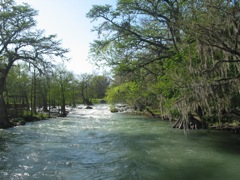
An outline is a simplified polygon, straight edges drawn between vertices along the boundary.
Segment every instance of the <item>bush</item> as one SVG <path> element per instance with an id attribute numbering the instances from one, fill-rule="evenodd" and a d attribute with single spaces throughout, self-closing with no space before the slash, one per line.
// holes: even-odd
<path id="1" fill-rule="evenodd" d="M 23 125 L 26 123 L 24 118 L 18 117 L 14 118 L 9 121 L 14 125 L 16 126 Z"/>
<path id="2" fill-rule="evenodd" d="M 117 112 L 118 112 L 118 110 L 115 106 L 111 105 L 110 108 L 110 112 L 114 113 Z"/>
<path id="3" fill-rule="evenodd" d="M 40 120 L 47 119 L 48 118 L 48 114 L 40 113 L 36 115 L 33 116 Z"/>

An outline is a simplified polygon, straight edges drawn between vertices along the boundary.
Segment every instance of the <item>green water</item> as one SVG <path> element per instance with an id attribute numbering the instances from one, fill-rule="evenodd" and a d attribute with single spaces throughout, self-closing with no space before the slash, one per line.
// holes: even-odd
<path id="1" fill-rule="evenodd" d="M 208 132 L 204 130 L 191 131 L 189 136 L 184 135 L 181 130 L 171 129 L 169 123 L 138 116 L 133 116 L 121 113 L 115 114 L 111 114 L 107 106 L 95 106 L 92 110 L 77 109 L 70 114 L 67 118 L 60 118 L 31 123 L 23 126 L 5 130 L 0 130 L 0 179 L 6 180 L 13 179 L 57 179 L 77 180 L 82 179 L 145 179 L 154 180 L 152 179 L 175 180 L 181 179 L 188 180 L 212 179 L 221 180 L 236 180 L 240 179 L 240 137 L 232 134 L 215 131 Z"/>

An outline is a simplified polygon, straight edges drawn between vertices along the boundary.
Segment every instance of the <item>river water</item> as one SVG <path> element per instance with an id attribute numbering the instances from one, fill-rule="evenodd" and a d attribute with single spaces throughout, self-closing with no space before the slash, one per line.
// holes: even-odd
<path id="1" fill-rule="evenodd" d="M 133 179 L 131 180 L 146 179 L 152 180 L 156 179 L 171 180 L 187 179 L 202 180 L 212 179 L 223 180 L 234 180 L 240 179 L 240 140 L 239 136 L 227 133 L 216 131 L 196 130 L 185 136 L 181 130 L 172 129 L 169 123 L 157 120 L 139 116 L 128 115 L 123 113 L 111 114 L 107 106 L 94 106 L 93 109 L 75 109 L 65 118 L 58 118 L 31 123 L 26 125 L 5 130 L 0 130 L 0 179 L 6 180 L 13 179 L 42 179 L 46 180 L 57 179 L 69 180 L 90 179 Z"/>

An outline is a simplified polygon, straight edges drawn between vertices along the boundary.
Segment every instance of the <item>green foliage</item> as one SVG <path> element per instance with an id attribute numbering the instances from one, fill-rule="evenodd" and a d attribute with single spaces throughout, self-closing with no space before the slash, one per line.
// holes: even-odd
<path id="1" fill-rule="evenodd" d="M 36 73 L 43 74 L 48 74 L 48 73 L 54 65 L 54 58 L 59 57 L 63 60 L 66 60 L 65 54 L 69 51 L 61 47 L 61 42 L 56 39 L 56 35 L 45 35 L 44 31 L 36 29 L 36 22 L 34 18 L 37 14 L 37 11 L 33 9 L 28 4 L 24 3 L 20 5 L 17 5 L 14 0 L 4 0 L 0 2 L 0 43 L 0 80 L 0 124 L 4 127 L 9 127 L 8 116 L 4 98 L 11 103 L 19 103 L 15 101 L 22 101 L 21 103 L 29 104 L 30 101 L 32 113 L 36 113 L 37 93 L 36 91 L 37 77 Z M 15 67 L 18 62 L 25 62 L 29 68 L 23 72 L 21 72 L 22 68 Z M 15 98 L 13 101 L 8 98 L 11 96 Z M 29 94 L 31 94 L 31 98 L 29 98 Z M 29 89 L 32 91 L 29 93 Z"/>
<path id="2" fill-rule="evenodd" d="M 26 123 L 24 118 L 18 117 L 14 118 L 9 121 L 16 126 L 23 125 Z"/>
<path id="3" fill-rule="evenodd" d="M 24 116 L 24 117 L 32 115 L 31 114 L 31 112 L 29 111 L 25 111 L 27 110 L 23 111 L 22 115 Z"/>
<path id="4" fill-rule="evenodd" d="M 40 120 L 43 120 L 48 119 L 48 114 L 40 113 L 37 114 L 33 116 Z"/>
<path id="5" fill-rule="evenodd" d="M 89 91 L 91 98 L 98 98 L 100 99 L 105 97 L 105 93 L 107 88 L 108 88 L 109 84 L 109 78 L 105 77 L 107 76 L 99 75 L 95 75 L 97 76 L 92 76 L 92 77 L 89 81 Z"/>
<path id="6" fill-rule="evenodd" d="M 114 113 L 119 111 L 117 109 L 114 105 L 111 105 L 110 108 L 110 112 Z"/>
<path id="7" fill-rule="evenodd" d="M 78 84 L 77 86 L 78 90 L 78 94 L 80 94 L 80 98 L 82 99 L 82 103 L 86 104 L 90 103 L 89 101 L 93 99 L 103 99 L 105 96 L 106 89 L 107 89 L 110 83 L 110 79 L 106 76 L 102 75 L 84 74 L 82 74 L 82 75 L 78 77 Z"/>
<path id="8" fill-rule="evenodd" d="M 124 103 L 126 101 L 124 92 L 124 88 L 122 84 L 121 86 L 111 87 L 108 89 L 107 88 L 106 94 L 106 98 L 108 103 L 112 104 L 117 103 Z"/>
<path id="9" fill-rule="evenodd" d="M 180 112 L 176 109 L 170 109 L 170 114 L 172 118 L 177 119 L 177 118 L 181 117 L 181 112 Z"/>
<path id="10" fill-rule="evenodd" d="M 240 121 L 238 120 L 234 120 L 233 123 L 232 121 L 230 125 L 233 127 L 240 127 Z"/>
<path id="11" fill-rule="evenodd" d="M 110 42 L 104 46 L 104 51 L 93 46 L 93 51 L 96 50 L 101 53 L 101 58 L 114 67 L 116 85 L 111 87 L 107 92 L 107 97 L 110 102 L 124 102 L 137 105 L 140 100 L 142 104 L 150 104 L 152 107 L 159 103 L 160 108 L 163 113 L 175 117 L 179 116 L 186 119 L 189 112 L 195 112 L 200 107 L 206 117 L 220 117 L 222 109 L 229 112 L 238 108 L 238 89 L 239 65 L 238 65 L 240 53 L 236 48 L 239 41 L 237 30 L 236 22 L 240 22 L 239 16 L 235 16 L 239 9 L 238 5 L 229 1 L 217 0 L 214 7 L 211 0 L 197 2 L 193 1 L 188 2 L 184 1 L 145 1 L 119 0 L 116 9 L 105 9 L 104 13 L 99 14 L 95 13 L 95 17 L 102 18 L 103 22 L 94 30 L 101 31 L 99 42 Z M 111 56 L 107 56 L 109 52 L 111 52 Z M 95 11 L 102 10 L 94 8 Z M 113 16 L 114 12 L 118 16 Z"/>
<path id="12" fill-rule="evenodd" d="M 128 82 L 123 84 L 122 84 L 118 86 L 111 87 L 107 90 L 106 94 L 107 96 L 106 98 L 108 103 L 114 104 L 115 103 L 127 103 L 132 105 L 136 104 L 139 99 L 141 99 L 142 96 L 140 88 L 141 88 L 139 84 L 135 82 Z"/>

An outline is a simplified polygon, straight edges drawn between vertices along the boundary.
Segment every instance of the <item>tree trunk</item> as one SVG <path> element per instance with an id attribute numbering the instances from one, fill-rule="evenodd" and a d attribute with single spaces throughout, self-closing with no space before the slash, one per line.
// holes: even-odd
<path id="1" fill-rule="evenodd" d="M 3 95 L 3 91 L 1 89 L 0 91 L 0 128 L 8 128 L 14 126 L 9 122 L 8 117 L 7 108 L 6 108 L 4 99 Z"/>
<path id="2" fill-rule="evenodd" d="M 27 107 L 27 111 L 29 114 L 30 107 L 27 93 L 25 91 L 24 94 L 26 102 Z"/>
<path id="3" fill-rule="evenodd" d="M 61 89 L 62 93 L 61 91 L 62 95 L 62 99 L 61 108 L 61 112 L 63 117 L 66 117 L 67 113 L 66 115 L 65 102 L 65 93 L 64 95 L 65 90 L 63 85 L 61 85 Z"/>
<path id="4" fill-rule="evenodd" d="M 44 97 L 43 104 L 43 110 L 44 112 L 48 112 L 48 104 L 47 99 L 48 98 Z"/>
<path id="5" fill-rule="evenodd" d="M 43 112 L 48 112 L 48 95 L 46 87 L 44 86 L 43 90 L 41 91 L 42 95 L 42 100 Z"/>
<path id="6" fill-rule="evenodd" d="M 11 67 L 11 64 L 9 64 L 6 69 L 0 69 L 0 128 L 6 128 L 13 127 L 13 124 L 10 123 L 8 119 L 8 114 L 7 109 L 5 103 L 3 94 L 6 80 L 8 73 Z"/>
<path id="7" fill-rule="evenodd" d="M 37 111 L 36 108 L 37 110 L 36 105 L 36 74 L 35 69 L 34 67 L 33 81 L 33 103 L 32 110 L 34 115 L 37 114 Z"/>
<path id="8" fill-rule="evenodd" d="M 7 109 L 5 105 L 4 98 L 1 92 L 0 97 L 0 128 L 7 128 L 12 126 L 11 124 L 8 120 L 8 116 Z"/>

